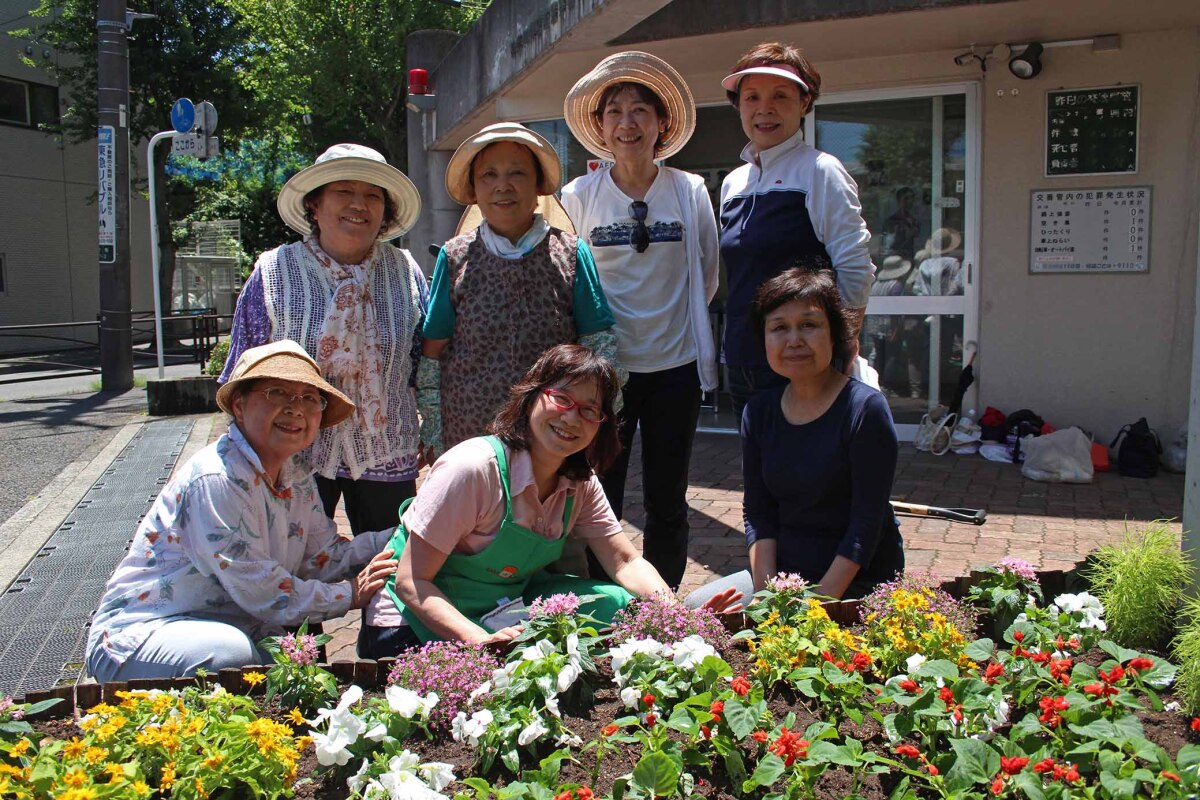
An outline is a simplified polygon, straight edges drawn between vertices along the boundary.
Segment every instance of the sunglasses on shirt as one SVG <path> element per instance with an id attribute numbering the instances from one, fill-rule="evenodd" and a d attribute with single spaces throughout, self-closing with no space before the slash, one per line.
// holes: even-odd
<path id="1" fill-rule="evenodd" d="M 650 236 L 646 221 L 648 214 L 648 206 L 645 201 L 632 201 L 629 207 L 629 214 L 635 220 L 635 225 L 630 234 L 630 246 L 638 253 L 643 253 L 650 246 Z"/>

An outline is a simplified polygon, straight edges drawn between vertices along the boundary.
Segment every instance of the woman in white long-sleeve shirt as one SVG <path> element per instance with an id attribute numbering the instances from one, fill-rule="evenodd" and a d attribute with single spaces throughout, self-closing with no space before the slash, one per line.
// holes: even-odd
<path id="1" fill-rule="evenodd" d="M 565 121 L 585 149 L 615 164 L 577 179 L 563 189 L 562 201 L 580 236 L 588 240 L 616 325 L 619 359 L 630 375 L 624 388 L 620 435 L 625 453 L 603 478 L 604 490 L 618 517 L 622 516 L 629 447 L 636 429 L 641 428 L 645 522 L 643 552 L 671 587 L 678 587 L 686 565 L 688 533 L 687 472 L 702 392 L 717 388 L 716 361 L 707 308 L 718 286 L 718 247 L 715 217 L 702 177 L 654 163 L 679 151 L 694 132 L 696 112 L 690 91 L 681 76 L 664 61 L 646 53 L 624 51 L 604 59 L 575 85 L 565 100 Z"/>

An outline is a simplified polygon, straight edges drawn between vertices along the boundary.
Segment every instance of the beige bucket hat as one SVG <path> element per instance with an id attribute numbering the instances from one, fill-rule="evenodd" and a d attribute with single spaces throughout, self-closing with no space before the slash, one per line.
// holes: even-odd
<path id="1" fill-rule="evenodd" d="M 290 178 L 281 190 L 277 199 L 278 213 L 288 227 L 303 235 L 311 234 L 311 226 L 305 218 L 304 197 L 314 189 L 338 180 L 358 180 L 378 186 L 388 193 L 398 212 L 395 221 L 380 232 L 379 239 L 386 240 L 396 238 L 411 229 L 416 222 L 421 210 L 421 198 L 414 184 L 404 173 L 387 163 L 383 155 L 374 149 L 359 144 L 343 143 L 331 146 L 310 165 Z"/>
<path id="2" fill-rule="evenodd" d="M 328 404 L 322 414 L 321 427 L 328 428 L 340 423 L 353 413 L 355 405 L 349 398 L 323 379 L 316 363 L 302 347 L 294 341 L 285 339 L 248 349 L 238 359 L 228 381 L 217 390 L 216 400 L 220 409 L 232 415 L 232 401 L 239 385 L 255 379 L 272 378 L 303 383 L 317 389 L 326 397 Z"/>
<path id="3" fill-rule="evenodd" d="M 475 157 L 488 146 L 501 142 L 514 142 L 528 147 L 541 166 L 543 178 L 537 189 L 540 196 L 551 195 L 557 192 L 561 182 L 561 166 L 558 154 L 549 141 L 534 131 L 516 122 L 500 122 L 485 127 L 470 137 L 459 146 L 451 158 L 447 167 L 445 180 L 448 193 L 455 202 L 465 205 L 475 203 L 474 192 L 470 182 L 471 166 Z"/>
<path id="4" fill-rule="evenodd" d="M 564 103 L 565 120 L 573 135 L 588 151 L 600 158 L 613 160 L 614 156 L 604 143 L 599 123 L 593 113 L 605 89 L 614 84 L 628 82 L 639 83 L 654 91 L 662 100 L 668 112 L 668 122 L 661 149 L 655 154 L 655 158 L 668 158 L 683 148 L 694 133 L 696 124 L 696 109 L 692 94 L 684 78 L 664 60 L 648 53 L 637 51 L 627 51 L 607 57 L 581 78 L 568 93 Z"/>

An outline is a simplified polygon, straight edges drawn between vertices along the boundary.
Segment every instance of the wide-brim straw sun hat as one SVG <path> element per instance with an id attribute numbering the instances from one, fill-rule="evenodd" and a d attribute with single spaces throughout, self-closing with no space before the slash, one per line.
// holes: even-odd
<path id="1" fill-rule="evenodd" d="M 935 230 L 927 241 L 924 248 L 931 256 L 935 251 L 939 253 L 951 252 L 958 250 L 962 243 L 962 236 L 956 229 L 943 227 Z"/>
<path id="2" fill-rule="evenodd" d="M 561 182 L 561 166 L 558 154 L 549 141 L 534 131 L 516 122 L 500 122 L 485 127 L 470 137 L 458 147 L 448 163 L 445 180 L 448 193 L 457 203 L 468 205 L 475 202 L 474 192 L 470 180 L 473 160 L 479 153 L 490 145 L 502 142 L 513 142 L 527 147 L 540 164 L 543 178 L 538 187 L 538 194 L 544 196 L 557 192 Z"/>
<path id="3" fill-rule="evenodd" d="M 421 210 L 421 198 L 414 184 L 404 173 L 389 164 L 381 153 L 366 146 L 350 143 L 332 145 L 310 165 L 290 178 L 281 190 L 277 199 L 278 213 L 288 227 L 304 236 L 312 233 L 311 224 L 306 220 L 303 199 L 311 191 L 334 181 L 357 180 L 378 186 L 388 193 L 397 212 L 395 221 L 380 232 L 378 239 L 389 240 L 406 233 L 416 222 Z"/>
<path id="4" fill-rule="evenodd" d="M 322 413 L 321 428 L 328 428 L 341 422 L 351 415 L 355 409 L 355 405 L 348 397 L 324 380 L 316 363 L 302 347 L 294 341 L 285 339 L 248 349 L 238 359 L 228 381 L 217 390 L 216 400 L 219 408 L 232 415 L 232 402 L 240 385 L 248 381 L 269 378 L 303 383 L 320 391 L 327 398 L 327 406 Z"/>
<path id="5" fill-rule="evenodd" d="M 553 227 L 568 233 L 576 233 L 573 223 L 558 198 L 553 195 L 539 196 L 539 202 L 533 212 L 542 214 L 549 225 Z M 477 204 L 472 203 L 466 207 L 458 223 L 454 235 L 458 236 L 476 229 L 485 220 L 482 212 Z"/>
<path id="6" fill-rule="evenodd" d="M 696 124 L 696 106 L 687 83 L 677 71 L 661 58 L 639 51 L 626 51 L 605 58 L 577 82 L 567 95 L 564 104 L 564 116 L 569 129 L 582 146 L 597 157 L 614 161 L 614 155 L 604 142 L 599 121 L 593 114 L 605 89 L 617 83 L 632 82 L 646 86 L 658 95 L 667 109 L 668 123 L 662 138 L 664 146 L 655 153 L 655 158 L 665 159 L 682 149 L 694 133 Z"/>

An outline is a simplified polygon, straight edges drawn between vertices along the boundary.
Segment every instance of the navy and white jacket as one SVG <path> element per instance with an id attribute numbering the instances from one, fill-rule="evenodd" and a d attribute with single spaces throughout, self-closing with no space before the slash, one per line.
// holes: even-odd
<path id="1" fill-rule="evenodd" d="M 836 157 L 810 147 L 800 131 L 788 140 L 759 154 L 751 143 L 740 154 L 747 163 L 730 173 L 724 180 L 721 193 L 720 246 L 728 277 L 727 322 L 723 346 L 725 363 L 737 366 L 767 366 L 764 348 L 752 325 L 750 311 L 755 291 L 765 281 L 793 266 L 834 268 L 840 294 L 849 308 L 866 307 L 875 270 L 867 246 L 871 236 L 863 219 L 856 183 Z"/>

